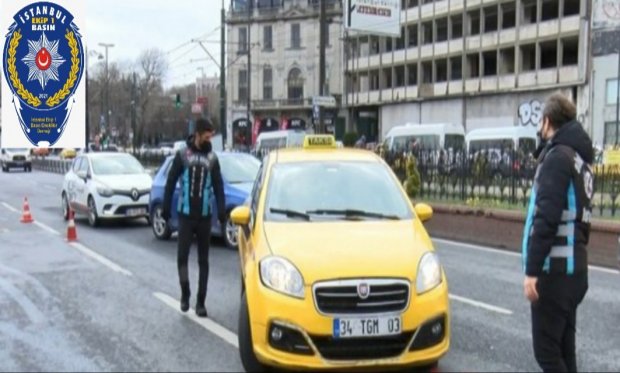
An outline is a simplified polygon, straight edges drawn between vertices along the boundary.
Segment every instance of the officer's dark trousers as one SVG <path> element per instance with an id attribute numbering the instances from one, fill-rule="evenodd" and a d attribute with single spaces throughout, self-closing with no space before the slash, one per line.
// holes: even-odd
<path id="1" fill-rule="evenodd" d="M 195 234 L 197 239 L 198 253 L 199 275 L 197 302 L 203 305 L 206 297 L 209 268 L 209 246 L 211 230 L 211 221 L 210 217 L 199 219 L 193 219 L 181 216 L 179 218 L 178 245 L 178 255 L 177 260 L 180 284 L 183 297 L 190 297 L 190 289 L 188 269 L 188 262 L 191 245 Z"/>
<path id="2" fill-rule="evenodd" d="M 544 275 L 539 277 L 537 286 L 539 300 L 531 305 L 533 346 L 536 360 L 544 372 L 577 372 L 575 345 L 576 319 L 577 308 L 585 296 L 588 286 L 587 273 L 572 276 L 560 275 Z"/>

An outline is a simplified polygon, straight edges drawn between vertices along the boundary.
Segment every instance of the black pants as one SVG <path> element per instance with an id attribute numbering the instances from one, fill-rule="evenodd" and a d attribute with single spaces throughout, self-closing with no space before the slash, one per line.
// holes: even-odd
<path id="1" fill-rule="evenodd" d="M 537 286 L 539 300 L 531 305 L 533 345 L 536 360 L 544 372 L 577 372 L 575 345 L 576 320 L 577 308 L 583 299 L 587 291 L 588 285 L 587 273 L 572 276 L 558 275 L 544 275 L 539 277 Z"/>
<path id="2" fill-rule="evenodd" d="M 198 253 L 199 275 L 197 302 L 203 305 L 206 297 L 209 268 L 209 260 L 208 256 L 211 231 L 211 218 L 195 219 L 179 216 L 178 246 L 178 255 L 177 260 L 180 284 L 183 297 L 190 297 L 190 291 L 188 265 L 188 261 L 192 242 L 195 234 L 197 239 Z"/>

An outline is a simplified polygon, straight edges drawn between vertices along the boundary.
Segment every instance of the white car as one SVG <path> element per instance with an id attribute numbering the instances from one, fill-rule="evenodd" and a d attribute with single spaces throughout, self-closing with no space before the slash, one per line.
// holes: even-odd
<path id="1" fill-rule="evenodd" d="M 12 168 L 18 168 L 22 169 L 27 172 L 32 171 L 31 156 L 30 149 L 22 148 L 3 148 L 0 152 L 0 161 L 1 167 L 3 172 L 8 172 Z"/>
<path id="2" fill-rule="evenodd" d="M 126 219 L 149 218 L 148 204 L 152 182 L 152 178 L 135 157 L 127 153 L 114 153 L 99 152 L 80 155 L 75 159 L 70 170 L 65 174 L 62 193 L 62 207 L 65 220 L 69 219 L 69 206 L 77 213 L 86 215 L 91 226 L 97 226 L 101 220 L 110 219 Z"/>

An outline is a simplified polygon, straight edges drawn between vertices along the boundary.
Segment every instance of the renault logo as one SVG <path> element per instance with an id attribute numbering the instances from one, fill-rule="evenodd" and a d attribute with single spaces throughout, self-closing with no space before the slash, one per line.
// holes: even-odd
<path id="1" fill-rule="evenodd" d="M 134 201 L 137 201 L 139 198 L 139 194 L 138 190 L 134 188 L 133 190 L 132 188 L 131 195 Z"/>
<path id="2" fill-rule="evenodd" d="M 368 298 L 370 294 L 370 286 L 366 283 L 360 283 L 359 285 L 358 283 L 357 291 L 359 298 L 363 300 Z"/>

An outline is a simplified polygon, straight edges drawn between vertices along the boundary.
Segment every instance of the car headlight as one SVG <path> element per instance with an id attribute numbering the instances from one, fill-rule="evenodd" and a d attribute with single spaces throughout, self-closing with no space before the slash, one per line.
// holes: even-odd
<path id="1" fill-rule="evenodd" d="M 294 265 L 287 260 L 280 257 L 273 256 L 263 259 L 260 263 L 260 274 L 263 284 L 273 290 L 298 298 L 304 298 L 304 283 L 303 278 Z"/>
<path id="2" fill-rule="evenodd" d="M 417 272 L 416 289 L 418 295 L 429 291 L 440 285 L 442 280 L 441 272 L 442 272 L 438 256 L 434 252 L 430 252 L 423 255 L 419 263 Z"/>
<path id="3" fill-rule="evenodd" d="M 96 189 L 98 194 L 103 197 L 111 197 L 114 193 L 112 189 L 106 186 L 98 186 Z"/>

